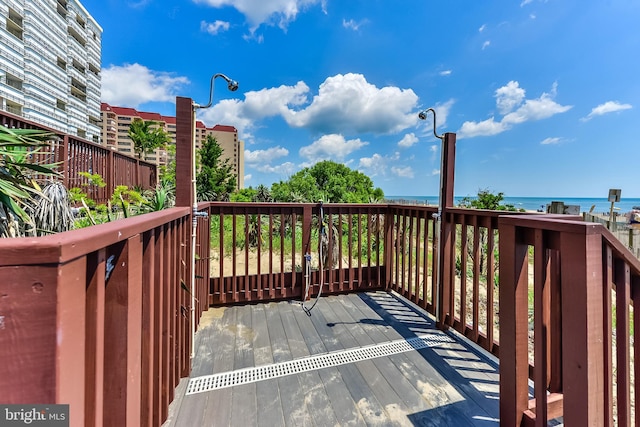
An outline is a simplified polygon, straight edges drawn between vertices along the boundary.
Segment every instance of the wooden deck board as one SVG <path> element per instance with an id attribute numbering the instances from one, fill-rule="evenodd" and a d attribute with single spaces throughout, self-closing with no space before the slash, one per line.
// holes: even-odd
<path id="1" fill-rule="evenodd" d="M 221 308 L 203 323 L 196 342 L 197 352 L 192 376 L 224 372 L 287 361 L 415 337 L 424 333 L 444 337 L 450 342 L 435 341 L 433 347 L 339 365 L 177 398 L 179 409 L 173 411 L 167 426 L 328 426 L 343 425 L 366 426 L 445 425 L 498 426 L 497 367 L 492 359 L 436 329 L 431 319 L 397 296 L 383 292 L 325 297 L 319 300 L 310 317 L 305 314 L 298 302 L 283 302 Z"/>
<path id="2" fill-rule="evenodd" d="M 256 334 L 253 328 L 252 315 L 252 306 L 245 307 L 236 307 L 238 312 L 236 322 L 236 344 L 234 366 L 234 370 L 251 367 L 255 366 L 254 355 L 254 339 Z M 244 426 L 252 426 L 257 425 L 257 402 L 256 383 L 252 383 L 231 387 L 232 392 L 231 425 Z"/>
<path id="3" fill-rule="evenodd" d="M 281 401 L 280 402 L 283 414 L 284 422 L 285 426 L 312 426 L 312 421 L 305 404 L 305 398 L 300 392 L 301 385 L 298 376 L 294 375 L 288 376 L 277 378 L 277 385 Z M 271 343 L 272 355 L 274 362 L 277 363 L 292 360 L 292 356 L 280 311 L 280 306 L 289 304 L 286 302 L 274 303 L 269 305 L 270 309 L 266 311 L 266 319 Z"/>

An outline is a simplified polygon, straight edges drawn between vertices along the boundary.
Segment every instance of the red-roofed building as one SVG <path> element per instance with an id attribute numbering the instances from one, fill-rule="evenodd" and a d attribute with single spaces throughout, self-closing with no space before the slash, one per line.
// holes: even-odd
<path id="1" fill-rule="evenodd" d="M 135 155 L 133 144 L 128 134 L 130 123 L 137 118 L 147 121 L 153 121 L 163 128 L 170 135 L 173 145 L 176 140 L 176 118 L 172 116 L 165 116 L 151 112 L 141 112 L 132 108 L 112 106 L 106 103 L 101 103 L 102 121 L 102 143 L 128 155 Z M 217 125 L 209 128 L 201 121 L 197 121 L 195 136 L 197 150 L 210 134 L 215 137 L 223 152 L 222 160 L 228 159 L 236 176 L 237 189 L 244 188 L 244 142 L 238 139 L 238 131 L 234 126 L 224 125 Z M 144 160 L 155 163 L 160 166 L 165 165 L 169 162 L 167 151 L 159 149 L 155 152 L 144 156 Z"/>

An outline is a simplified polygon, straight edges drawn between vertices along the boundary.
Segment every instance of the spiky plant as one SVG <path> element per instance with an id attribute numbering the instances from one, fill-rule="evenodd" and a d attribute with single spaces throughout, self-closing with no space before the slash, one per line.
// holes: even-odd
<path id="1" fill-rule="evenodd" d="M 57 175 L 53 168 L 57 164 L 39 164 L 34 161 L 35 155 L 41 148 L 48 145 L 51 140 L 57 138 L 55 134 L 41 130 L 25 129 L 10 129 L 0 124 L 0 236 L 7 237 L 17 237 L 27 235 L 33 235 L 35 231 L 34 223 L 28 214 L 33 206 L 33 196 L 41 195 L 41 190 L 36 181 L 37 175 Z"/>
<path id="2" fill-rule="evenodd" d="M 141 206 L 144 212 L 152 212 L 161 210 L 172 206 L 175 202 L 175 186 L 170 181 L 161 181 L 154 189 L 148 190 L 144 193 L 147 203 Z"/>
<path id="3" fill-rule="evenodd" d="M 33 213 L 38 235 L 45 235 L 51 233 L 67 231 L 73 227 L 74 219 L 72 211 L 68 192 L 65 186 L 60 182 L 51 182 L 42 188 L 42 195 L 37 201 L 33 209 Z"/>

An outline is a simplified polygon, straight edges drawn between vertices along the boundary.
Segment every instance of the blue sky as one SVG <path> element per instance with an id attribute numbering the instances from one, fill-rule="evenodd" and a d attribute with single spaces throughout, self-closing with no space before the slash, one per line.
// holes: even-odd
<path id="1" fill-rule="evenodd" d="M 85 0 L 83 4 L 103 28 L 102 51 L 102 101 L 115 105 L 175 116 L 175 96 L 186 96 L 203 105 L 208 101 L 210 77 L 221 72 L 240 82 L 240 90 L 230 93 L 221 79 L 216 80 L 213 107 L 200 111 L 198 118 L 208 125 L 234 125 L 245 142 L 245 186 L 271 185 L 320 160 L 330 159 L 366 173 L 388 196 L 435 196 L 439 183 L 440 141 L 433 137 L 431 115 L 426 122 L 418 119 L 418 112 L 432 106 L 437 112 L 438 132 L 457 132 L 455 192 L 458 196 L 474 195 L 482 188 L 510 196 L 607 197 L 609 188 L 622 188 L 622 197 L 640 197 L 640 34 L 640 3 L 636 0 L 527 0 L 505 1 L 450 0 L 366 0 L 206 0 L 158 1 Z"/>

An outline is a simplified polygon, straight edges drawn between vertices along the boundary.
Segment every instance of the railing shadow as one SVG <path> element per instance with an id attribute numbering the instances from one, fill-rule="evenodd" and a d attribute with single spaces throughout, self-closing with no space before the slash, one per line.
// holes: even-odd
<path id="1" fill-rule="evenodd" d="M 416 425 L 441 425 L 445 421 L 451 425 L 467 425 L 494 426 L 499 424 L 499 367 L 496 358 L 473 347 L 459 338 L 436 329 L 435 321 L 405 301 L 399 296 L 389 293 L 378 292 L 374 294 L 362 293 L 357 296 L 378 315 L 380 319 L 363 319 L 361 323 L 386 324 L 392 328 L 405 339 L 414 338 L 427 333 L 436 333 L 451 337 L 451 339 L 433 346 L 416 350 L 442 377 L 447 378 L 451 385 L 465 399 L 460 401 L 437 406 L 432 409 L 408 415 L 409 420 Z"/>

